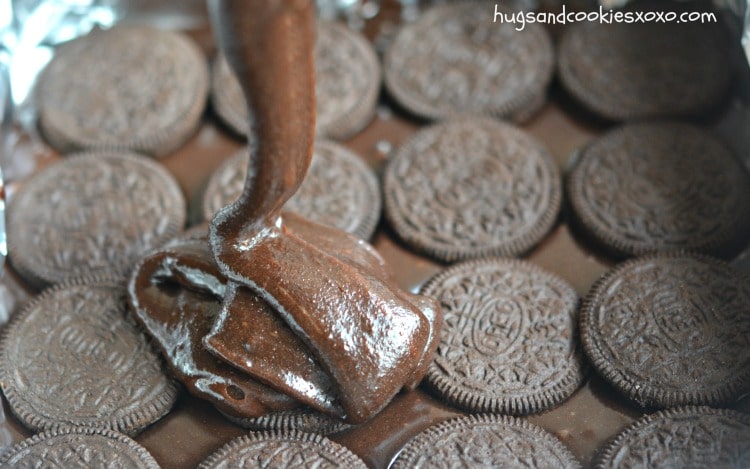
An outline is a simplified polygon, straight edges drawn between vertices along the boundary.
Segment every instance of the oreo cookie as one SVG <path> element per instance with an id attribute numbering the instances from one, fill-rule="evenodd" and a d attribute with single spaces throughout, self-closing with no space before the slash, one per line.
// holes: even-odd
<path id="1" fill-rule="evenodd" d="M 408 442 L 390 466 L 394 469 L 425 467 L 534 467 L 581 468 L 580 464 L 571 453 L 556 437 L 540 427 L 516 418 L 496 415 L 475 415 L 448 420 L 428 428 Z"/>
<path id="2" fill-rule="evenodd" d="M 697 467 L 746 468 L 750 466 L 750 416 L 734 411 L 713 409 L 708 407 L 684 407 L 658 412 L 638 420 L 621 432 L 610 442 L 599 450 L 592 465 L 599 469 L 608 468 L 641 467 Z"/>
<path id="3" fill-rule="evenodd" d="M 444 119 L 463 114 L 477 114 L 503 118 L 518 122 L 528 119 L 545 103 L 546 89 L 552 78 L 555 60 L 552 42 L 546 30 L 539 24 L 526 24 L 522 31 L 518 31 L 513 23 L 493 23 L 493 5 L 474 1 L 435 6 L 426 11 L 413 23 L 403 26 L 394 39 L 384 57 L 384 79 L 387 89 L 397 102 L 413 113 L 429 119 Z"/>
<path id="4" fill-rule="evenodd" d="M 317 28 L 315 55 L 316 135 L 336 139 L 345 139 L 359 132 L 373 119 L 381 80 L 380 63 L 370 43 L 360 34 L 341 24 L 329 21 L 319 21 Z M 211 94 L 214 107 L 221 119 L 235 132 L 248 137 L 250 143 L 254 141 L 252 134 L 253 116 L 249 115 L 246 102 L 238 81 L 224 58 L 220 54 L 213 63 Z"/>
<path id="5" fill-rule="evenodd" d="M 399 236 L 414 249 L 445 262 L 490 256 L 517 256 L 527 251 L 541 240 L 554 225 L 560 208 L 562 187 L 559 171 L 551 156 L 543 146 L 519 128 L 486 118 L 467 118 L 434 125 L 419 131 L 398 149 L 389 162 L 384 175 L 384 197 L 386 217 Z"/>
<path id="6" fill-rule="evenodd" d="M 730 46 L 724 27 L 717 22 L 657 21 L 635 21 L 606 23 L 587 21 L 569 25 L 560 41 L 558 57 L 558 73 L 562 84 L 568 92 L 589 110 L 606 119 L 618 121 L 658 117 L 680 117 L 701 116 L 716 106 L 728 92 L 732 75 L 729 50 Z M 677 16 L 683 13 L 700 13 L 695 4 L 685 4 L 681 2 L 650 1 L 636 3 L 614 14 L 629 15 L 634 19 L 636 13 L 650 15 L 656 12 Z"/>
<path id="7" fill-rule="evenodd" d="M 88 469 L 94 467 L 110 467 L 156 469 L 160 467 L 147 450 L 125 435 L 107 429 L 84 427 L 66 427 L 38 434 L 21 442 L 4 452 L 0 458 L 0 467 L 56 467 Z"/>
<path id="8" fill-rule="evenodd" d="M 642 406 L 671 407 L 681 405 L 718 405 L 729 403 L 750 390 L 750 350 L 747 346 L 747 339 L 750 335 L 750 278 L 723 261 L 693 254 L 674 253 L 647 256 L 623 263 L 602 277 L 592 288 L 583 304 L 580 316 L 580 329 L 584 350 L 597 371 L 621 392 Z"/>
<path id="9" fill-rule="evenodd" d="M 462 263 L 445 270 L 428 281 L 421 289 L 421 294 L 435 298 L 441 305 L 445 318 L 436 355 L 426 374 L 426 385 L 448 403 L 469 411 L 509 414 L 527 414 L 546 410 L 567 399 L 582 383 L 585 375 L 582 354 L 578 344 L 576 331 L 578 299 L 572 287 L 557 277 L 528 262 L 502 259 L 489 259 Z"/>
<path id="10" fill-rule="evenodd" d="M 223 54 L 218 54 L 211 65 L 211 79 L 210 96 L 213 109 L 224 124 L 233 132 L 248 139 L 248 143 L 251 147 L 255 145 L 255 138 L 252 129 L 254 125 L 254 117 L 249 114 L 246 100 L 239 83 Z"/>
<path id="11" fill-rule="evenodd" d="M 316 109 L 316 133 L 321 136 L 341 140 L 351 137 L 360 131 L 374 118 L 381 82 L 381 71 L 380 62 L 373 48 L 364 36 L 336 22 L 320 22 L 318 25 L 315 52 L 315 62 L 316 74 L 315 81 Z"/>
<path id="12" fill-rule="evenodd" d="M 37 96 L 39 112 L 39 125 L 46 140 L 62 153 L 87 149 L 100 150 L 134 151 L 154 156 L 167 155 L 183 144 L 198 127 L 208 95 L 208 69 L 202 53 L 190 39 L 180 34 L 141 26 L 121 25 L 108 30 L 98 30 L 62 45 L 39 77 Z"/>
<path id="13" fill-rule="evenodd" d="M 745 244 L 750 233 L 750 175 L 728 148 L 708 131 L 690 124 L 671 121 L 659 121 L 626 125 L 608 132 L 585 147 L 570 174 L 567 187 L 575 218 L 584 232 L 615 255 L 624 256 L 681 249 L 693 250 L 715 255 L 729 255 Z"/>
<path id="14" fill-rule="evenodd" d="M 0 344 L 0 385 L 12 411 L 24 425 L 35 431 L 55 429 L 70 425 L 109 428 L 131 435 L 136 434 L 169 412 L 177 396 L 177 386 L 162 370 L 162 362 L 127 313 L 126 291 L 122 282 L 104 279 L 91 279 L 86 282 L 71 283 L 48 290 L 31 302 L 8 326 Z"/>
<path id="15" fill-rule="evenodd" d="M 344 467 L 355 469 L 363 469 L 367 467 L 362 460 L 346 448 L 320 435 L 298 432 L 259 432 L 246 435 L 233 440 L 221 448 L 200 464 L 198 469 L 207 469 L 225 467 Z"/>
<path id="16" fill-rule="evenodd" d="M 298 191 L 285 205 L 285 210 L 292 211 L 313 221 L 331 226 L 367 239 L 372 236 L 380 216 L 382 202 L 379 183 L 374 173 L 360 157 L 345 147 L 332 141 L 318 140 L 315 144 L 312 161 L 307 175 Z M 214 172 L 207 184 L 203 198 L 203 216 L 209 221 L 217 211 L 237 199 L 242 193 L 251 153 L 246 148 L 239 151 Z"/>
<path id="17" fill-rule="evenodd" d="M 172 175 L 160 164 L 132 153 L 97 152 L 77 154 L 46 168 L 27 181 L 15 195 L 8 208 L 8 230 L 9 258 L 13 265 L 24 278 L 37 287 L 94 276 L 127 274 L 141 255 L 174 237 L 184 225 L 186 214 L 186 202 L 179 186 Z"/>

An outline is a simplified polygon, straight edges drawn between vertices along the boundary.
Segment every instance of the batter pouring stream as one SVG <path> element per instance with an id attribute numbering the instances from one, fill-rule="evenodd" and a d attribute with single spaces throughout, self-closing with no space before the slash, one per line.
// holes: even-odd
<path id="1" fill-rule="evenodd" d="M 217 213 L 210 226 L 209 243 L 219 269 L 231 282 L 247 288 L 267 302 L 312 353 L 332 382 L 347 421 L 363 422 L 381 409 L 403 387 L 415 386 L 421 379 L 437 345 L 437 329 L 441 321 L 436 302 L 400 290 L 389 276 L 381 258 L 371 246 L 347 233 L 319 225 L 281 211 L 284 204 L 298 189 L 310 164 L 314 139 L 314 9 L 312 0 L 214 0 L 210 4 L 224 54 L 237 76 L 255 119 L 258 151 L 250 163 L 255 165 L 254 177 L 249 175 L 240 199 Z M 234 296 L 224 297 L 226 311 L 230 309 Z"/>

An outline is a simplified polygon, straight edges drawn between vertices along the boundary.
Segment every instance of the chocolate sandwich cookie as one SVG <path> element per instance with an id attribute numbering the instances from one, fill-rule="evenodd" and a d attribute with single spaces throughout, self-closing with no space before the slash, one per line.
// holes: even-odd
<path id="1" fill-rule="evenodd" d="M 314 146 L 312 163 L 300 188 L 285 206 L 285 210 L 289 210 L 315 221 L 353 234 L 363 239 L 370 239 L 380 218 L 382 203 L 379 179 L 361 157 L 345 147 L 334 142 L 318 140 Z"/>
<path id="2" fill-rule="evenodd" d="M 318 140 L 315 144 L 311 166 L 299 190 L 285 206 L 285 210 L 292 211 L 317 222 L 338 228 L 366 239 L 372 236 L 380 216 L 382 202 L 379 183 L 374 173 L 359 156 L 341 145 L 330 141 Z M 203 197 L 203 212 L 205 219 L 210 220 L 219 209 L 240 197 L 248 168 L 249 152 L 246 148 L 239 151 L 222 165 L 210 178 Z"/>
<path id="3" fill-rule="evenodd" d="M 208 70 L 202 53 L 190 39 L 180 34 L 141 26 L 123 25 L 107 30 L 97 30 L 61 46 L 39 77 L 38 90 L 39 124 L 44 136 L 51 145 L 61 152 L 79 151 L 84 149 L 134 151 L 154 156 L 164 156 L 183 144 L 198 126 L 208 95 Z"/>
<path id="4" fill-rule="evenodd" d="M 9 449 L 0 458 L 0 466 L 21 468 L 52 467 L 71 469 L 86 469 L 98 467 L 156 469 L 160 467 L 148 451 L 133 440 L 124 435 L 107 429 L 86 427 L 65 427 L 38 434 L 21 442 Z"/>
<path id="5" fill-rule="evenodd" d="M 362 460 L 346 448 L 320 435 L 291 431 L 293 432 L 265 432 L 253 433 L 234 439 L 209 457 L 199 465 L 199 469 L 205 469 L 231 467 L 271 467 L 275 468 L 296 467 L 339 468 L 343 467 L 355 469 L 363 469 L 367 467 Z"/>
<path id="6" fill-rule="evenodd" d="M 96 152 L 77 154 L 46 168 L 29 180 L 15 195 L 8 208 L 8 242 L 11 262 L 21 275 L 31 283 L 39 287 L 74 279 L 87 278 L 93 275 L 127 274 L 143 253 L 169 240 L 182 229 L 186 215 L 185 200 L 178 184 L 162 165 L 141 156 L 129 153 Z"/>
<path id="7" fill-rule="evenodd" d="M 211 75 L 210 96 L 213 109 L 224 124 L 237 135 L 247 137 L 249 146 L 254 146 L 255 137 L 251 129 L 254 125 L 254 117 L 248 113 L 248 108 L 241 87 L 223 54 L 218 54 L 211 65 Z"/>
<path id="8" fill-rule="evenodd" d="M 374 116 L 381 78 L 380 63 L 370 43 L 360 34 L 338 23 L 327 21 L 318 22 L 315 55 L 316 134 L 321 137 L 344 139 L 356 134 L 370 122 Z M 217 113 L 232 130 L 253 140 L 250 130 L 254 119 L 249 113 L 239 84 L 224 58 L 220 54 L 215 61 L 212 70 L 212 102 Z"/>
<path id="9" fill-rule="evenodd" d="M 210 222 L 214 216 L 219 210 L 240 198 L 246 178 L 255 178 L 255 165 L 250 163 L 251 156 L 256 150 L 249 145 L 238 150 L 222 163 L 211 175 L 206 183 L 202 196 L 202 215 L 205 221 Z"/>
<path id="10" fill-rule="evenodd" d="M 738 412 L 714 409 L 707 407 L 684 407 L 659 412 L 645 417 L 635 422 L 620 433 L 609 443 L 599 450 L 593 464 L 594 468 L 659 467 L 704 467 L 740 469 L 750 467 L 750 416 Z"/>
<path id="11" fill-rule="evenodd" d="M 584 376 L 583 358 L 577 343 L 576 331 L 578 298 L 574 290 L 561 279 L 527 262 L 502 259 L 489 259 L 458 264 L 436 275 L 423 286 L 420 293 L 435 298 L 441 305 L 445 318 L 436 356 L 426 375 L 426 385 L 449 403 L 470 411 L 510 414 L 526 414 L 548 409 L 568 398 L 582 383 Z"/>
<path id="12" fill-rule="evenodd" d="M 546 89 L 552 78 L 555 60 L 552 42 L 546 30 L 538 24 L 526 24 L 521 32 L 510 22 L 493 22 L 493 4 L 475 1 L 436 6 L 424 12 L 414 23 L 403 26 L 394 39 L 384 58 L 384 82 L 390 94 L 409 111 L 430 119 L 442 119 L 462 114 L 479 114 L 503 118 L 518 122 L 529 118 L 542 106 L 546 98 Z"/>
<path id="13" fill-rule="evenodd" d="M 446 262 L 489 256 L 515 256 L 524 253 L 541 240 L 553 226 L 560 208 L 562 187 L 558 169 L 551 156 L 543 146 L 519 128 L 486 118 L 468 118 L 437 124 L 420 131 L 398 149 L 385 170 L 384 179 L 385 215 L 399 236 L 414 249 Z"/>
<path id="14" fill-rule="evenodd" d="M 626 125 L 608 132 L 585 147 L 570 174 L 567 187 L 576 221 L 593 240 L 617 256 L 638 255 L 648 252 L 687 249 L 718 255 L 729 255 L 746 243 L 750 232 L 750 174 L 726 146 L 707 130 L 689 124 L 672 121 L 659 121 Z"/>
<path id="15" fill-rule="evenodd" d="M 669 116 L 678 117 L 701 116 L 719 103 L 729 90 L 732 72 L 728 51 L 731 45 L 721 23 L 676 21 L 666 22 L 614 22 L 610 24 L 587 21 L 569 25 L 561 39 L 558 56 L 558 72 L 562 84 L 567 91 L 589 110 L 607 119 L 616 121 Z M 617 13 L 624 15 L 663 13 L 677 17 L 691 8 L 693 13 L 699 13 L 695 4 L 661 1 L 642 1 Z"/>
<path id="16" fill-rule="evenodd" d="M 236 424 L 245 428 L 256 431 L 270 430 L 282 432 L 289 432 L 293 431 L 326 435 L 348 429 L 353 427 L 337 419 L 333 418 L 322 413 L 309 409 L 294 409 L 294 410 L 274 412 L 258 417 L 250 418 L 239 418 L 228 415 L 224 415 L 227 419 Z"/>
<path id="17" fill-rule="evenodd" d="M 372 46 L 365 37 L 341 24 L 334 22 L 320 22 L 318 25 L 315 52 L 316 133 L 321 136 L 341 140 L 352 136 L 364 128 L 374 117 L 381 81 L 381 71 L 380 62 Z"/>
<path id="18" fill-rule="evenodd" d="M 496 415 L 475 415 L 448 420 L 428 428 L 408 442 L 391 465 L 392 469 L 413 468 L 477 467 L 532 467 L 577 468 L 582 467 L 572 454 L 556 437 L 540 427 L 519 419 Z"/>
<path id="19" fill-rule="evenodd" d="M 12 411 L 24 425 L 33 430 L 47 430 L 70 425 L 109 428 L 131 435 L 137 433 L 169 412 L 177 396 L 177 386 L 162 370 L 162 362 L 128 314 L 124 287 L 119 280 L 91 279 L 87 282 L 70 283 L 49 289 L 31 302 L 9 325 L 0 344 L 0 385 Z"/>
<path id="20" fill-rule="evenodd" d="M 646 256 L 624 263 L 602 277 L 592 288 L 583 304 L 580 316 L 580 329 L 584 350 L 597 371 L 629 398 L 644 406 L 671 407 L 681 405 L 719 405 L 729 402 L 750 390 L 750 350 L 747 346 L 747 339 L 750 335 L 750 278 L 723 261 L 703 256 L 679 253 Z"/>

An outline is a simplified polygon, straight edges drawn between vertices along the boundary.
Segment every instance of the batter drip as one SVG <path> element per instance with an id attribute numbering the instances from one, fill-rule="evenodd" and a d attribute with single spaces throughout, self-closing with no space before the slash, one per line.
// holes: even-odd
<path id="1" fill-rule="evenodd" d="M 226 280 L 221 311 L 202 344 L 217 357 L 268 386 L 316 408 L 355 424 L 366 420 L 382 409 L 401 388 L 417 386 L 436 351 L 441 315 L 436 301 L 402 291 L 391 278 L 383 260 L 370 245 L 343 231 L 320 225 L 280 210 L 299 187 L 310 164 L 314 135 L 313 2 L 309 0 L 214 0 L 210 4 L 223 52 L 238 78 L 256 121 L 257 151 L 250 164 L 254 164 L 239 200 L 219 211 L 210 224 L 209 243 L 219 271 Z M 190 284 L 190 278 L 176 276 L 177 283 Z M 142 303 L 136 315 L 149 313 Z M 252 305 L 265 304 L 266 310 Z M 262 339 L 272 336 L 280 341 Z"/>

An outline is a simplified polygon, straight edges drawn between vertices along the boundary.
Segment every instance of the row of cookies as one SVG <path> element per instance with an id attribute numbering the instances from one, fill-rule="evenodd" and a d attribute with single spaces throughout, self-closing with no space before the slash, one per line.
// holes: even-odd
<path id="1" fill-rule="evenodd" d="M 638 420 L 621 432 L 599 452 L 592 466 L 597 468 L 626 467 L 641 464 L 662 467 L 680 467 L 705 464 L 715 467 L 740 468 L 746 466 L 750 423 L 747 416 L 739 413 L 698 407 L 686 407 L 658 413 Z M 559 440 L 539 427 L 513 418 L 486 415 L 456 418 L 428 428 L 411 439 L 394 460 L 391 467 L 443 467 L 447 461 L 492 467 L 510 466 L 576 468 L 581 466 Z M 147 450 L 126 436 L 110 430 L 88 427 L 66 427 L 39 434 L 16 445 L 0 457 L 0 464 L 11 467 L 54 464 L 64 467 L 93 467 L 119 465 L 126 467 L 158 468 L 159 466 Z M 367 464 L 347 448 L 316 434 L 293 431 L 253 433 L 236 438 L 214 452 L 197 467 L 203 469 L 225 467 L 286 467 L 293 465 L 316 467 L 321 464 L 331 464 L 338 467 L 365 468 Z"/>
<path id="2" fill-rule="evenodd" d="M 400 238 L 412 248 L 446 263 L 489 256 L 520 256 L 536 246 L 558 222 L 565 185 L 572 210 L 564 214 L 584 236 L 616 258 L 684 248 L 729 259 L 747 243 L 750 226 L 750 175 L 730 150 L 706 129 L 672 120 L 630 124 L 611 130 L 575 153 L 564 185 L 558 169 L 546 148 L 518 127 L 485 118 L 464 118 L 423 128 L 395 151 L 386 167 L 381 188 L 376 175 L 357 154 L 332 141 L 317 141 L 311 167 L 301 190 L 290 202 L 287 209 L 367 239 L 374 233 L 384 205 L 386 218 Z M 37 288 L 91 274 L 126 273 L 141 255 L 174 237 L 185 227 L 186 201 L 174 178 L 159 164 L 130 153 L 92 152 L 71 156 L 41 171 L 16 193 L 9 207 L 8 239 L 11 262 L 21 275 Z M 222 207 L 240 196 L 251 152 L 245 147 L 227 161 L 208 179 L 202 200 L 202 218 L 207 221 Z"/>
<path id="3" fill-rule="evenodd" d="M 750 417 L 739 412 L 702 407 L 680 407 L 642 417 L 621 431 L 598 451 L 590 466 L 597 469 L 635 467 L 710 467 L 745 468 L 749 460 Z M 392 468 L 431 467 L 451 467 L 446 461 L 456 464 L 465 464 L 471 467 L 501 467 L 576 468 L 581 466 L 564 444 L 553 435 L 534 425 L 519 419 L 486 414 L 451 419 L 429 427 L 411 439 L 392 462 Z"/>
<path id="4" fill-rule="evenodd" d="M 146 469 L 157 469 L 161 467 L 148 450 L 126 435 L 105 428 L 73 426 L 65 426 L 54 430 L 45 431 L 27 439 L 10 448 L 0 456 L 0 464 L 4 467 L 58 467 L 73 468 L 116 467 Z M 362 469 L 368 467 L 361 459 L 345 447 L 317 434 L 298 432 L 268 432 L 264 433 L 252 433 L 229 442 L 199 464 L 200 469 L 231 467 L 324 467 L 348 467 Z"/>
<path id="5" fill-rule="evenodd" d="M 137 26 L 119 26 L 107 31 L 96 31 L 60 47 L 51 63 L 40 75 L 36 96 L 40 128 L 45 139 L 61 153 L 91 149 L 128 150 L 164 157 L 179 148 L 196 129 L 210 92 L 215 111 L 232 131 L 253 140 L 250 130 L 252 123 L 238 83 L 221 55 L 215 59 L 210 74 L 201 51 L 184 35 Z M 542 107 L 555 70 L 555 48 L 547 30 L 539 24 L 493 23 L 490 3 L 464 2 L 431 8 L 416 21 L 401 28 L 383 58 L 384 81 L 390 95 L 409 112 L 434 121 L 466 114 L 493 116 L 518 122 L 526 120 Z M 612 121 L 671 116 L 696 117 L 714 109 L 728 93 L 733 69 L 726 53 L 727 39 L 720 24 L 605 24 L 582 22 L 569 26 L 560 42 L 558 68 L 562 85 L 586 108 Z M 320 22 L 317 33 L 316 58 L 317 135 L 343 140 L 359 132 L 372 120 L 381 85 L 381 64 L 373 48 L 363 36 L 337 23 Z M 661 8 L 685 9 L 666 2 Z"/>
<path id="6" fill-rule="evenodd" d="M 550 153 L 535 139 L 517 127 L 486 118 L 466 118 L 435 124 L 419 131 L 393 152 L 383 175 L 384 215 L 401 239 L 413 249 L 446 263 L 487 256 L 519 256 L 538 244 L 556 224 L 562 205 L 564 185 L 570 202 L 570 219 L 583 235 L 615 259 L 657 251 L 684 249 L 730 258 L 746 245 L 750 231 L 750 176 L 737 157 L 713 133 L 696 125 L 675 121 L 656 121 L 628 124 L 611 130 L 573 154 L 565 186 Z M 356 155 L 333 143 L 320 142 L 301 194 L 296 199 L 306 198 L 307 207 L 298 200 L 291 201 L 289 209 L 368 239 L 379 216 L 380 194 L 375 177 Z M 249 156 L 235 156 L 211 177 L 203 200 L 203 217 L 209 221 L 217 209 L 239 197 Z M 334 152 L 340 155 L 335 163 L 332 158 Z"/>
<path id="7" fill-rule="evenodd" d="M 423 13 L 416 22 L 400 28 L 384 57 L 384 81 L 389 93 L 408 111 L 427 119 L 444 119 L 463 114 L 481 114 L 518 122 L 526 120 L 542 107 L 556 68 L 559 79 L 566 91 L 588 111 L 608 121 L 626 121 L 659 117 L 701 117 L 714 110 L 728 93 L 733 73 L 728 34 L 721 23 L 721 14 L 700 5 L 668 1 L 631 3 L 619 11 L 605 9 L 589 11 L 518 11 L 497 2 L 472 1 L 436 6 Z M 556 50 L 548 31 L 565 25 Z M 625 19 L 613 22 L 615 14 Z"/>
<path id="8" fill-rule="evenodd" d="M 443 271 L 424 285 L 422 292 L 439 300 L 445 311 L 445 323 L 436 359 L 427 374 L 425 386 L 443 401 L 469 412 L 523 415 L 542 411 L 563 403 L 582 384 L 586 371 L 582 348 L 595 370 L 626 396 L 649 409 L 691 404 L 728 405 L 748 390 L 748 306 L 750 302 L 749 279 L 719 260 L 684 253 L 638 258 L 616 267 L 594 286 L 582 306 L 579 320 L 577 295 L 564 281 L 522 260 L 492 259 L 458 264 Z M 122 282 L 91 281 L 84 284 L 71 284 L 48 290 L 15 318 L 2 342 L 2 389 L 15 415 L 31 428 L 66 434 L 70 424 L 113 428 L 134 435 L 170 410 L 176 390 L 126 312 Z M 476 417 L 442 424 L 407 445 L 400 458 L 429 458 L 435 453 L 424 454 L 424 438 L 433 443 L 448 437 L 445 452 L 455 447 L 480 445 L 478 457 L 500 462 L 504 457 L 525 458 L 548 453 L 574 467 L 575 459 L 552 436 L 527 423 L 506 417 Z M 613 445 L 648 427 L 667 426 L 666 432 L 677 432 L 681 425 L 696 426 L 713 437 L 719 449 L 710 453 L 697 432 L 694 441 L 658 454 L 670 461 L 693 460 L 696 451 L 717 461 L 747 462 L 747 418 L 732 412 L 687 408 L 646 417 L 617 437 Z M 236 422 L 253 429 L 273 428 L 287 432 L 289 427 L 322 433 L 336 432 L 345 428 L 305 411 L 271 414 L 257 419 Z M 510 452 L 484 454 L 500 434 L 503 441 L 520 438 L 515 444 L 534 446 L 532 456 Z M 607 446 L 601 458 L 617 450 Z"/>
<path id="9" fill-rule="evenodd" d="M 546 461 L 556 439 L 548 434 L 525 443 L 534 450 L 518 452 L 491 451 L 487 448 L 503 448 L 512 417 L 543 412 L 562 404 L 578 390 L 592 369 L 645 415 L 622 430 L 596 452 L 594 467 L 627 467 L 631 463 L 671 467 L 693 464 L 726 467 L 745 467 L 750 459 L 750 421 L 745 413 L 719 408 L 736 407 L 750 389 L 750 348 L 746 345 L 750 332 L 750 277 L 723 261 L 685 251 L 638 257 L 618 265 L 599 279 L 581 304 L 571 285 L 527 261 L 498 258 L 464 262 L 448 267 L 427 281 L 420 292 L 439 300 L 444 313 L 444 325 L 436 355 L 422 385 L 443 403 L 479 416 L 453 420 L 425 430 L 406 446 L 396 460 L 411 464 L 435 464 L 447 458 L 476 458 L 490 465 L 516 464 L 521 455 L 533 454 L 535 462 Z M 576 466 L 575 458 L 565 460 L 566 451 L 559 441 L 555 463 L 540 463 L 546 467 Z M 514 438 L 532 433 L 515 429 Z"/>
<path id="10" fill-rule="evenodd" d="M 568 398 L 583 382 L 586 372 L 584 353 L 595 370 L 624 395 L 642 407 L 666 408 L 682 405 L 734 405 L 750 388 L 750 351 L 746 343 L 750 321 L 750 278 L 726 262 L 685 251 L 642 256 L 617 265 L 594 284 L 581 305 L 573 288 L 561 279 L 525 261 L 498 258 L 464 262 L 445 269 L 422 286 L 421 293 L 439 300 L 444 312 L 444 326 L 437 355 L 426 376 L 425 385 L 447 403 L 469 411 L 522 415 L 548 409 Z"/>
<path id="11" fill-rule="evenodd" d="M 210 73 L 203 53 L 189 37 L 178 33 L 133 25 L 120 25 L 108 30 L 97 30 L 59 47 L 53 59 L 41 73 L 36 88 L 35 97 L 41 134 L 50 145 L 63 154 L 85 150 L 131 151 L 157 157 L 169 155 L 182 146 L 196 130 L 202 119 L 210 91 L 214 108 L 225 123 L 238 134 L 247 134 L 250 120 L 239 86 L 222 57 L 215 59 Z M 321 22 L 318 27 L 316 54 L 317 87 L 317 132 L 321 137 L 344 138 L 361 130 L 373 117 L 380 86 L 380 67 L 374 51 L 365 38 L 337 23 Z"/>

